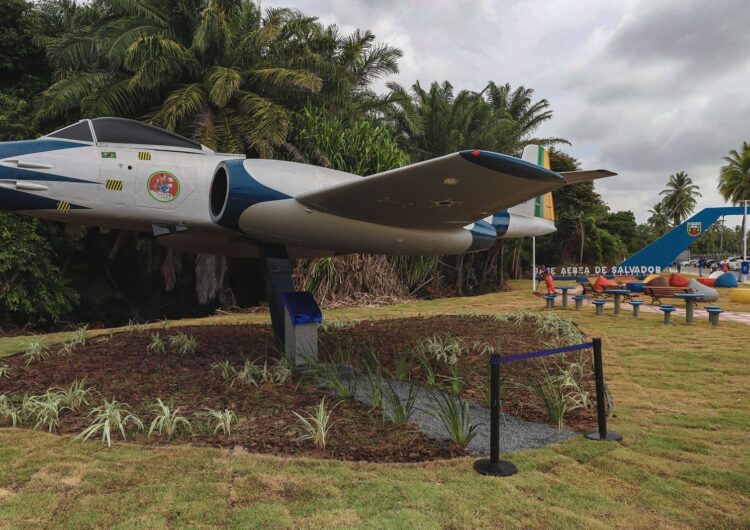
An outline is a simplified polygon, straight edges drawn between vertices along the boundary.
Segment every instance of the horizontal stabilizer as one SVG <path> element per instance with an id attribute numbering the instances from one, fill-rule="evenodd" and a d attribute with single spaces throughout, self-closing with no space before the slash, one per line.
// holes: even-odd
<path id="1" fill-rule="evenodd" d="M 589 170 L 566 172 L 560 172 L 559 174 L 565 179 L 566 185 L 576 184 L 583 182 L 588 182 L 602 178 L 618 175 L 616 173 L 602 169 L 597 170 Z"/>
<path id="2" fill-rule="evenodd" d="M 490 215 L 494 212 L 508 208 L 560 187 L 566 183 L 559 175 L 549 170 L 516 158 L 487 151 L 472 150 L 460 152 L 367 177 L 353 180 L 297 196 L 297 201 L 311 208 L 335 215 L 386 225 L 419 228 L 450 228 L 467 225 Z"/>

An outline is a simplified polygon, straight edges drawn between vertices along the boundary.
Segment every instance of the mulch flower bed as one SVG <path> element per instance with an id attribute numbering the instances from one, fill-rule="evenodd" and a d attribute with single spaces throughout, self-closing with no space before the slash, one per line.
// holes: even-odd
<path id="1" fill-rule="evenodd" d="M 89 423 L 87 411 L 113 397 L 127 404 L 148 426 L 154 414 L 152 408 L 157 398 L 183 408 L 182 414 L 194 421 L 193 434 L 177 437 L 171 442 L 244 448 L 252 452 L 380 462 L 414 462 L 465 455 L 465 451 L 453 443 L 429 439 L 413 426 L 398 427 L 383 419 L 382 413 L 355 401 L 341 401 L 332 413 L 332 420 L 339 420 L 331 431 L 326 449 L 319 450 L 309 441 L 298 441 L 302 431 L 294 411 L 312 411 L 325 396 L 329 409 L 338 400 L 316 386 L 310 377 L 294 374 L 283 384 L 266 384 L 259 386 L 229 387 L 211 367 L 214 362 L 228 361 L 240 369 L 245 359 L 263 361 L 277 358 L 269 325 L 208 325 L 174 328 L 158 331 L 165 338 L 180 332 L 194 337 L 199 344 L 195 353 L 182 355 L 169 346 L 163 354 L 147 351 L 155 330 L 120 333 L 92 338 L 68 355 L 58 355 L 59 346 L 53 346 L 51 358 L 26 365 L 21 355 L 2 360 L 9 366 L 10 378 L 0 379 L 0 395 L 42 394 L 51 388 L 66 387 L 76 380 L 83 380 L 99 394 L 78 413 L 65 412 L 59 432 L 65 434 L 79 434 Z M 462 338 L 468 343 L 480 341 L 495 345 L 498 351 L 509 354 L 545 347 L 545 342 L 536 329 L 481 317 L 434 317 L 360 322 L 351 327 L 320 332 L 322 354 L 346 347 L 352 351 L 352 363 L 357 365 L 358 351 L 371 348 L 377 351 L 384 370 L 394 371 L 398 355 L 413 348 L 421 339 L 440 333 Z M 461 361 L 466 385 L 461 394 L 482 403 L 487 379 L 487 354 L 471 350 Z M 192 415 L 207 409 L 232 409 L 242 421 L 230 436 L 202 433 Z M 546 417 L 530 391 L 510 385 L 503 395 L 503 408 L 526 419 L 546 421 Z M 506 382 L 520 381 L 538 369 L 539 363 L 512 363 L 508 368 Z M 595 410 L 572 413 L 565 423 L 575 428 L 588 428 L 595 424 Z M 134 441 L 147 444 L 168 444 L 165 438 L 135 434 Z M 423 375 L 417 365 L 409 367 L 413 380 L 422 381 Z"/>

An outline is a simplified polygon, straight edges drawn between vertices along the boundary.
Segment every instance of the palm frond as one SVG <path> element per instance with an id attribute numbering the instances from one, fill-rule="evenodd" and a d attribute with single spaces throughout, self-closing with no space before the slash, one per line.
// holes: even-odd
<path id="1" fill-rule="evenodd" d="M 319 92 L 322 86 L 322 80 L 316 75 L 310 72 L 299 70 L 295 70 L 279 67 L 267 67 L 249 71 L 247 77 L 251 79 L 262 81 L 278 88 L 288 88 L 293 87 L 305 89 L 311 92 L 315 93 Z"/>
<path id="2" fill-rule="evenodd" d="M 154 115 L 150 121 L 155 124 L 169 130 L 175 130 L 181 121 L 204 110 L 207 104 L 207 95 L 199 83 L 193 83 L 181 87 L 169 94 L 158 112 Z"/>
<path id="3" fill-rule="evenodd" d="M 112 10 L 117 13 L 121 13 L 133 17 L 137 17 L 146 20 L 164 27 L 168 27 L 168 22 L 165 16 L 146 0 L 107 0 L 107 3 Z"/>
<path id="4" fill-rule="evenodd" d="M 209 86 L 209 98 L 213 103 L 219 107 L 226 105 L 239 89 L 242 79 L 240 72 L 233 68 L 218 66 L 210 68 L 207 79 Z"/>
<path id="5" fill-rule="evenodd" d="M 50 86 L 43 95 L 43 103 L 38 116 L 43 119 L 50 119 L 62 116 L 73 109 L 80 107 L 82 101 L 92 93 L 97 91 L 101 87 L 106 86 L 116 80 L 114 74 L 99 72 L 87 72 L 64 78 Z"/>

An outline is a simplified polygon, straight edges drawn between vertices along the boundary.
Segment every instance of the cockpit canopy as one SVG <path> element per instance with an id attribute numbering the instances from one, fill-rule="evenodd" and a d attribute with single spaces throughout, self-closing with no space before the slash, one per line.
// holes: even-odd
<path id="1" fill-rule="evenodd" d="M 46 137 L 78 141 L 93 142 L 109 144 L 126 144 L 149 145 L 192 149 L 199 150 L 203 149 L 202 145 L 177 134 L 137 121 L 121 118 L 97 118 L 90 120 L 84 120 L 51 133 Z M 92 134 L 92 126 L 96 141 Z"/>

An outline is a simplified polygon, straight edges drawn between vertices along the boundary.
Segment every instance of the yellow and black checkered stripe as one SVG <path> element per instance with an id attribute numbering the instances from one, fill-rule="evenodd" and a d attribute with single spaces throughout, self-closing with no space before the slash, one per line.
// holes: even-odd
<path id="1" fill-rule="evenodd" d="M 108 190 L 113 191 L 122 191 L 123 189 L 123 181 L 120 180 L 108 179 L 105 184 L 105 188 Z"/>
<path id="2" fill-rule="evenodd" d="M 59 201 L 57 205 L 57 211 L 64 214 L 69 212 L 69 211 L 71 207 L 70 203 L 66 201 Z"/>
<path id="3" fill-rule="evenodd" d="M 139 152 L 138 155 L 139 160 L 144 161 L 150 161 L 151 159 L 151 153 L 149 152 Z"/>

